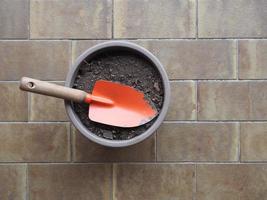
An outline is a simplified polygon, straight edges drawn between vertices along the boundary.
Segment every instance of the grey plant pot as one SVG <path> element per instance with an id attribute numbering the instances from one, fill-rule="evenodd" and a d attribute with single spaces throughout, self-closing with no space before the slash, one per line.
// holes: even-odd
<path id="1" fill-rule="evenodd" d="M 97 54 L 107 50 L 118 49 L 127 49 L 137 53 L 147 59 L 151 61 L 158 70 L 160 74 L 163 81 L 164 91 L 164 99 L 163 106 L 156 120 L 150 128 L 149 128 L 143 133 L 131 139 L 127 140 L 110 140 L 99 137 L 87 129 L 83 124 L 73 109 L 70 101 L 65 101 L 65 107 L 68 115 L 70 119 L 76 128 L 85 136 L 89 139 L 97 143 L 105 146 L 114 147 L 123 147 L 132 145 L 140 142 L 144 140 L 154 133 L 159 126 L 160 126 L 163 121 L 168 109 L 170 97 L 170 87 L 168 78 L 166 73 L 162 65 L 158 59 L 154 55 L 144 48 L 136 44 L 124 41 L 111 41 L 109 42 L 101 43 L 87 50 L 81 55 L 78 58 L 68 73 L 65 85 L 68 87 L 72 87 L 80 65 L 85 58 L 89 58 L 95 56 Z"/>

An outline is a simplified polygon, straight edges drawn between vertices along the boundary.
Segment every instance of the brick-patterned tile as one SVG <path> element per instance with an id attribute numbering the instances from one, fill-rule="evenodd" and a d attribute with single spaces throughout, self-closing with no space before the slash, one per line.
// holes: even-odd
<path id="1" fill-rule="evenodd" d="M 262 120 L 267 119 L 267 108 L 266 104 L 267 102 L 266 98 L 267 92 L 267 81 L 257 81 L 225 82 L 216 82 L 210 81 L 208 82 L 203 82 L 199 83 L 198 90 L 198 96 L 199 112 L 198 119 L 203 120 Z"/>
<path id="2" fill-rule="evenodd" d="M 0 161 L 7 162 L 55 162 L 68 161 L 70 156 L 69 137 L 69 124 L 65 123 L 60 124 L 58 123 L 51 124 L 43 123 L 45 124 L 33 123 L 0 123 Z"/>
<path id="3" fill-rule="evenodd" d="M 267 93 L 267 81 L 259 81 L 257 82 L 249 82 L 249 87 L 247 92 L 249 96 L 248 99 L 250 111 L 249 109 L 249 119 L 254 120 L 263 120 L 267 119 L 267 97 L 266 99 Z"/>
<path id="4" fill-rule="evenodd" d="M 107 42 L 107 40 L 77 40 L 72 42 L 72 62 L 76 62 L 75 61 L 83 52 L 89 48 L 90 48 L 100 43 Z"/>
<path id="5" fill-rule="evenodd" d="M 197 105 L 196 98 L 196 86 L 194 82 L 171 82 L 171 97 L 170 104 L 166 118 L 166 120 L 195 120 L 196 118 L 196 103 Z"/>
<path id="6" fill-rule="evenodd" d="M 238 161 L 239 131 L 239 127 L 237 123 L 169 123 L 165 123 L 158 129 L 157 142 L 157 159 L 160 161 Z"/>
<path id="7" fill-rule="evenodd" d="M 121 148 L 111 148 L 99 145 L 91 141 L 80 133 L 79 133 L 77 129 L 73 128 L 73 140 L 74 151 L 73 156 L 75 162 L 132 162 L 151 161 L 155 161 L 155 136 L 152 136 L 144 141 L 138 144 L 127 147 Z"/>
<path id="8" fill-rule="evenodd" d="M 69 68 L 70 58 L 70 42 L 64 41 L 0 41 L 0 80 L 19 80 L 23 76 L 28 76 L 41 79 L 50 80 L 65 80 L 65 78 Z"/>
<path id="9" fill-rule="evenodd" d="M 100 0 L 0 0 L 0 187 L 0 200 L 48 199 L 53 200 L 63 199 L 124 200 L 142 199 L 149 200 L 189 199 L 206 200 L 265 200 L 267 195 L 267 150 L 267 121 L 267 75 L 267 22 L 267 0 Z M 63 85 L 71 63 L 87 49 L 97 44 L 108 41 L 113 37 L 135 43 L 147 49 L 158 58 L 166 70 L 171 83 L 171 102 L 164 122 L 154 135 L 135 145 L 122 148 L 111 148 L 94 143 L 83 135 L 68 122 L 63 100 L 31 93 L 20 91 L 18 81 L 23 75 Z"/>
<path id="10" fill-rule="evenodd" d="M 267 128 L 267 123 L 241 123 L 241 130 L 240 134 L 241 140 L 241 160 L 244 161 L 267 161 L 267 136 L 266 132 Z"/>
<path id="11" fill-rule="evenodd" d="M 196 198 L 199 200 L 235 200 L 239 199 L 246 200 L 261 200 L 266 199 L 267 193 L 267 180 L 267 164 L 241 164 L 237 165 L 229 164 L 211 165 L 207 165 L 203 164 L 197 166 L 197 193 Z"/>
<path id="12" fill-rule="evenodd" d="M 172 79 L 232 79 L 236 77 L 236 61 L 235 48 L 236 44 L 232 41 L 228 40 L 198 40 L 194 41 L 186 40 L 142 40 L 136 42 L 146 48 L 154 54 L 160 61 L 166 69 L 169 78 Z"/>
<path id="13" fill-rule="evenodd" d="M 35 0 L 31 0 L 30 15 L 31 38 L 111 38 L 111 27 L 112 5 L 112 0 L 83 0 L 75 1 L 77 0 L 51 1 Z"/>
<path id="14" fill-rule="evenodd" d="M 195 175 L 194 172 L 194 165 L 168 164 L 118 164 L 114 166 L 114 179 L 113 188 L 114 186 L 113 200 L 134 200 L 138 199 L 153 200 L 172 199 L 176 199 L 191 200 L 193 197 L 193 191 Z"/>
<path id="15" fill-rule="evenodd" d="M 68 121 L 68 120 L 64 105 L 64 100 L 52 97 L 36 94 L 31 93 L 30 96 L 30 121 Z M 56 82 L 56 84 L 65 85 L 62 83 Z"/>
<path id="16" fill-rule="evenodd" d="M 228 40 L 199 40 L 197 41 L 183 40 L 129 40 L 129 42 L 136 43 L 146 48 L 158 58 L 165 68 L 170 79 L 236 79 L 236 46 L 235 42 Z M 73 61 L 83 52 L 87 49 L 99 43 L 106 42 L 104 41 L 93 41 L 73 41 Z"/>
<path id="17" fill-rule="evenodd" d="M 240 0 L 236 1 L 230 0 L 198 0 L 198 6 L 199 10 L 198 13 L 198 17 L 199 37 L 206 38 L 214 38 L 243 37 L 267 37 L 267 0 Z"/>
<path id="18" fill-rule="evenodd" d="M 240 120 L 249 119 L 249 112 L 248 89 L 248 82 L 201 82 L 198 86 L 198 100 L 199 108 L 198 119 L 203 120 Z"/>
<path id="19" fill-rule="evenodd" d="M 14 38 L 28 38 L 29 32 L 29 23 L 28 25 L 29 17 L 29 10 L 28 8 L 29 0 L 1 0 L 0 3 L 0 38 L 4 39 L 7 38 L 9 39 Z"/>
<path id="20" fill-rule="evenodd" d="M 0 103 L 1 101 L 0 108 L 0 121 L 27 121 L 28 117 L 28 102 L 27 93 L 23 92 L 19 90 L 19 84 L 17 83 L 6 82 L 6 83 L 2 82 L 1 84 L 0 82 Z"/>
<path id="21" fill-rule="evenodd" d="M 195 29 L 195 14 L 196 6 L 194 0 L 166 0 L 146 0 L 148 1 L 138 0 L 133 1 L 131 0 L 114 0 L 114 37 L 117 38 L 190 38 L 195 37 L 196 30 Z"/>
<path id="22" fill-rule="evenodd" d="M 21 165 L 23 164 L 17 165 L 13 165 L 15 164 L 9 165 L 5 164 L 1 164 L 0 167 L 0 199 L 3 200 L 26 200 L 26 165 Z"/>
<path id="23" fill-rule="evenodd" d="M 267 79 L 267 58 L 266 54 L 267 50 L 267 40 L 241 40 L 238 42 L 239 50 L 239 78 L 244 79 Z"/>
<path id="24" fill-rule="evenodd" d="M 80 199 L 109 200 L 111 193 L 111 166 L 102 164 L 97 165 L 95 164 L 91 165 L 81 164 L 77 165 L 73 164 L 49 164 L 47 165 L 30 165 L 28 170 L 29 178 L 29 195 L 31 199 L 42 199 L 57 200 L 62 199 L 67 200 Z"/>

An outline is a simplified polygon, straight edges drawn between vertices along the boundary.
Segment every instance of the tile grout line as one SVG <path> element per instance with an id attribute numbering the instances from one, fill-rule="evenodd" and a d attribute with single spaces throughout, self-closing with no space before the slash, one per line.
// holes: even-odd
<path id="1" fill-rule="evenodd" d="M 267 121 L 267 119 L 263 120 L 166 120 L 162 122 L 168 124 L 175 123 L 179 124 L 184 123 L 234 123 L 238 122 L 243 123 L 266 123 Z"/>
<path id="2" fill-rule="evenodd" d="M 241 79 L 237 80 L 236 78 L 232 79 L 169 79 L 169 82 L 188 82 L 192 81 L 207 82 L 263 82 L 267 81 L 267 77 L 266 79 Z"/>
<path id="3" fill-rule="evenodd" d="M 220 161 L 198 161 L 193 160 L 189 161 L 159 161 L 156 163 L 153 161 L 145 161 L 141 162 L 139 161 L 134 161 L 128 162 L 130 161 L 120 162 L 77 162 L 71 163 L 67 161 L 57 162 L 58 161 L 44 162 L 39 162 L 41 161 L 35 162 L 26 162 L 28 161 L 20 162 L 10 162 L 3 161 L 0 162 L 0 166 L 3 165 L 27 165 L 25 164 L 32 165 L 105 165 L 109 164 L 109 165 L 113 164 L 124 165 L 165 165 L 173 164 L 178 165 L 195 165 L 193 164 L 200 165 L 206 164 L 209 165 L 247 165 L 252 164 L 252 165 L 256 164 L 261 165 L 266 165 L 267 167 L 267 160 L 255 161 L 242 161 L 242 162 L 226 160 Z"/>
<path id="4" fill-rule="evenodd" d="M 69 123 L 69 121 L 0 121 L 0 124 L 65 124 Z"/>
<path id="5" fill-rule="evenodd" d="M 236 83 L 241 82 L 266 82 L 267 80 L 267 78 L 263 79 L 237 79 L 239 80 L 235 79 L 169 79 L 169 82 L 189 82 L 193 81 L 204 82 L 223 82 L 221 83 L 225 82 L 227 83 L 228 82 L 238 82 Z"/>
<path id="6" fill-rule="evenodd" d="M 232 119 L 227 120 L 229 119 L 220 120 L 216 119 L 209 120 L 203 119 L 205 120 L 164 120 L 163 123 L 199 123 L 197 122 L 202 123 L 233 123 L 237 122 L 244 123 L 251 123 L 253 122 L 258 123 L 256 122 L 261 123 L 261 122 L 266 123 L 267 121 L 267 119 L 257 120 L 258 119 L 253 120 L 249 119 L 244 120 L 236 119 L 230 120 Z"/>
<path id="7" fill-rule="evenodd" d="M 240 38 L 236 37 L 222 38 L 208 38 L 184 37 L 180 37 L 174 38 L 176 37 L 156 38 L 152 38 L 154 37 L 148 38 L 110 38 L 104 37 L 102 38 L 30 38 L 30 41 L 63 41 L 61 40 L 68 41 L 74 41 L 78 40 L 80 41 L 84 41 L 89 40 L 87 41 L 102 40 L 112 40 L 110 39 L 117 40 L 129 40 L 133 41 L 144 40 L 149 40 L 164 41 L 168 40 L 185 41 L 183 40 L 192 41 L 202 40 L 211 41 L 215 41 L 220 40 L 220 41 L 239 40 L 267 40 L 267 37 L 248 37 Z M 29 41 L 29 39 L 25 38 L 0 38 L 0 41 Z"/>
<path id="8" fill-rule="evenodd" d="M 20 80 L 0 80 L 0 83 L 20 83 Z M 54 81 L 41 79 L 44 81 L 47 81 L 53 83 L 63 83 L 66 81 L 60 81 L 52 80 Z"/>
<path id="9" fill-rule="evenodd" d="M 266 79 L 238 79 L 238 80 L 235 78 L 231 79 L 169 79 L 169 82 L 188 82 L 192 81 L 207 82 L 222 82 L 220 83 L 227 82 L 225 83 L 230 82 L 265 82 L 267 81 L 267 77 Z"/>

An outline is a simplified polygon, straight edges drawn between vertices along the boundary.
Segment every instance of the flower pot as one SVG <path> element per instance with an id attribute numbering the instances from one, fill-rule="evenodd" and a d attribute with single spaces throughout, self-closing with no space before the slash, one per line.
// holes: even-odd
<path id="1" fill-rule="evenodd" d="M 99 54 L 103 54 L 103 52 L 111 52 L 119 50 L 122 51 L 129 51 L 135 54 L 150 62 L 157 71 L 161 79 L 163 91 L 163 101 L 162 106 L 157 117 L 151 126 L 141 134 L 134 137 L 130 139 L 120 140 L 111 140 L 100 137 L 95 134 L 91 131 L 84 125 L 74 109 L 72 102 L 68 101 L 65 101 L 65 107 L 68 115 L 70 119 L 74 125 L 84 136 L 93 141 L 97 143 L 105 146 L 114 147 L 123 147 L 132 145 L 142 141 L 153 134 L 163 121 L 168 109 L 170 97 L 170 87 L 168 78 L 166 73 L 162 65 L 156 57 L 144 48 L 138 45 L 129 42 L 121 41 L 112 41 L 108 42 L 102 43 L 86 50 L 81 56 L 80 55 L 68 73 L 65 85 L 68 87 L 73 87 L 74 83 L 80 67 L 84 60 L 88 60 L 92 59 Z"/>

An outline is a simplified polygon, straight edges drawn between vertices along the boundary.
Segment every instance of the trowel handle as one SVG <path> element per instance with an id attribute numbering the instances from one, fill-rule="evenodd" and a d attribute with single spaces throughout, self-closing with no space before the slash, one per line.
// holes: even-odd
<path id="1" fill-rule="evenodd" d="M 40 94 L 59 98 L 76 102 L 84 102 L 88 94 L 86 92 L 79 90 L 70 88 L 47 82 L 34 79 L 26 77 L 22 77 L 20 83 L 20 89 L 26 91 Z"/>

